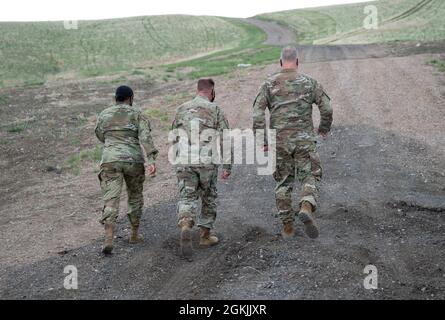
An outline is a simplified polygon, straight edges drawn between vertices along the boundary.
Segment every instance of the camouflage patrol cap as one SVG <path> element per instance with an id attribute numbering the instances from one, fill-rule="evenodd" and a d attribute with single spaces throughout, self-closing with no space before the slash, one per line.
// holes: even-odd
<path id="1" fill-rule="evenodd" d="M 117 88 L 115 95 L 116 100 L 121 102 L 126 100 L 134 96 L 133 90 L 129 87 L 124 85 Z"/>

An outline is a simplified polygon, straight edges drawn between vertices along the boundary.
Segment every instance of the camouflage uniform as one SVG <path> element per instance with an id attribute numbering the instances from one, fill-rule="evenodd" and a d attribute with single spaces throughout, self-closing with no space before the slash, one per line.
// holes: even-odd
<path id="1" fill-rule="evenodd" d="M 274 175 L 277 185 L 275 190 L 276 202 L 280 217 L 284 223 L 294 221 L 295 215 L 293 210 L 291 197 L 296 176 L 302 185 L 300 200 L 300 205 L 306 201 L 312 204 L 314 211 L 317 207 L 317 189 L 316 182 L 322 178 L 322 170 L 320 160 L 316 150 L 316 142 L 312 117 L 312 105 L 317 104 L 321 115 L 320 131 L 326 133 L 330 131 L 333 118 L 333 111 L 330 104 L 330 99 L 318 82 L 305 75 L 299 73 L 295 70 L 284 70 L 268 78 L 262 86 L 254 104 L 253 119 L 253 130 L 266 129 L 265 113 L 266 107 L 270 112 L 270 128 L 277 130 L 276 145 L 277 166 Z"/>
<path id="2" fill-rule="evenodd" d="M 178 180 L 180 199 L 178 203 L 178 221 L 185 219 L 190 219 L 195 223 L 196 213 L 199 206 L 199 201 L 201 198 L 201 213 L 198 220 L 198 226 L 210 229 L 212 229 L 217 215 L 217 207 L 216 203 L 217 195 L 217 185 L 218 164 L 199 163 L 195 164 L 181 164 L 175 166 Z M 181 129 L 187 132 L 190 141 L 190 130 L 192 121 L 199 121 L 199 132 L 211 128 L 222 135 L 223 130 L 229 129 L 228 122 L 225 117 L 222 110 L 214 103 L 210 102 L 207 98 L 198 95 L 195 99 L 180 106 L 177 110 L 172 129 Z M 231 164 L 224 164 L 223 168 L 227 170 L 231 170 Z M 207 143 L 201 141 L 199 153 Z M 216 139 L 212 141 L 210 139 L 207 144 L 215 143 Z"/>
<path id="3" fill-rule="evenodd" d="M 152 142 L 150 123 L 146 116 L 141 113 L 140 109 L 124 104 L 117 104 L 106 109 L 99 115 L 95 131 L 97 137 L 104 145 L 99 178 L 103 195 L 104 205 L 102 218 L 100 221 L 102 224 L 115 222 L 118 216 L 120 198 L 124 180 L 127 187 L 128 199 L 128 217 L 133 227 L 138 227 L 144 204 L 143 197 L 143 185 L 145 178 L 144 158 L 141 145 L 145 148 L 149 164 L 154 164 L 158 152 Z"/>

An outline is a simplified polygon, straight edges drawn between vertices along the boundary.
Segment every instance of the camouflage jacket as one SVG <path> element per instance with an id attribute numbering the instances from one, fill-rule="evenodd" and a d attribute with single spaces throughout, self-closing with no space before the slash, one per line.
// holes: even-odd
<path id="1" fill-rule="evenodd" d="M 200 139 L 199 144 L 199 153 L 201 156 L 204 146 L 209 150 L 209 145 L 213 145 L 212 151 L 217 150 L 221 156 L 223 153 L 222 143 L 223 141 L 223 131 L 229 128 L 229 124 L 221 108 L 215 103 L 210 102 L 206 97 L 198 96 L 192 100 L 178 107 L 172 126 L 172 130 L 179 129 L 184 130 L 188 136 L 188 142 L 190 146 L 195 142 L 191 135 L 193 123 L 196 123 L 197 129 L 199 128 Z M 229 157 L 222 157 L 223 164 L 223 168 L 227 170 L 231 170 L 231 149 Z M 215 135 L 219 135 L 219 140 L 221 144 L 218 146 L 214 146 L 218 139 L 218 137 L 209 137 L 204 134 L 207 131 L 213 131 Z M 189 164 L 192 166 L 205 166 L 201 161 L 197 164 Z M 218 164 L 212 164 L 216 166 Z"/>
<path id="2" fill-rule="evenodd" d="M 142 151 L 141 144 L 144 148 L 150 165 L 155 162 L 158 152 L 152 141 L 150 123 L 147 117 L 143 115 L 140 109 L 124 104 L 119 104 L 110 107 L 101 112 L 98 118 L 95 130 L 97 138 L 104 144 L 104 148 L 102 158 L 102 163 L 123 162 L 144 163 L 144 156 Z"/>
<path id="3" fill-rule="evenodd" d="M 316 104 L 320 110 L 321 120 L 319 128 L 322 132 L 329 132 L 333 121 L 333 111 L 330 103 L 330 99 L 320 84 L 313 79 L 294 70 L 284 70 L 271 76 L 262 85 L 254 103 L 253 118 L 253 127 L 254 131 L 259 129 L 266 130 L 265 110 L 269 108 L 270 116 L 270 128 L 277 130 L 277 143 L 283 142 L 289 139 L 293 141 L 315 141 L 314 129 L 312 117 L 312 110 L 313 104 Z"/>

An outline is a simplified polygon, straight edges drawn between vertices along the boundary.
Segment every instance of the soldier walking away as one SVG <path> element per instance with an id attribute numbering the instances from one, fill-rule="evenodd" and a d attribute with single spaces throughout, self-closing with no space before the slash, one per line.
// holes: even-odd
<path id="1" fill-rule="evenodd" d="M 102 217 L 100 221 L 105 227 L 105 242 L 102 252 L 106 254 L 112 254 L 115 224 L 119 213 L 119 203 L 123 185 L 125 180 L 128 197 L 128 216 L 131 226 L 131 231 L 129 242 L 133 244 L 143 241 L 138 231 L 144 203 L 143 194 L 143 184 L 145 180 L 145 162 L 142 148 L 144 149 L 148 160 L 147 175 L 154 175 L 156 171 L 155 160 L 158 153 L 152 141 L 150 124 L 148 118 L 137 108 L 133 106 L 133 99 L 134 95 L 132 89 L 126 86 L 122 86 L 117 89 L 115 96 L 116 104 L 106 109 L 100 113 L 95 130 L 96 136 L 104 145 L 99 178 L 103 195 L 104 207 Z"/>
<path id="2" fill-rule="evenodd" d="M 280 63 L 281 71 L 267 78 L 261 87 L 254 103 L 253 114 L 253 130 L 266 129 L 265 109 L 270 111 L 270 128 L 276 130 L 276 157 L 277 165 L 274 177 L 277 183 L 275 191 L 276 203 L 280 217 L 284 226 L 282 234 L 285 239 L 293 238 L 295 231 L 294 225 L 295 213 L 292 207 L 292 193 L 296 177 L 302 184 L 298 216 L 305 226 L 305 232 L 311 238 L 319 237 L 319 231 L 314 219 L 314 213 L 317 208 L 317 200 L 318 190 L 316 184 L 322 177 L 322 169 L 319 157 L 316 150 L 316 140 L 312 118 L 313 104 L 317 105 L 320 111 L 321 119 L 317 133 L 325 139 L 330 131 L 333 120 L 333 111 L 330 103 L 330 99 L 320 84 L 315 80 L 297 71 L 299 63 L 297 50 L 293 47 L 285 47 L 282 51 Z M 265 150 L 270 149 L 266 138 Z"/>
<path id="3" fill-rule="evenodd" d="M 205 161 L 200 157 L 196 163 L 187 162 L 175 165 L 179 188 L 178 217 L 178 225 L 181 230 L 180 241 L 180 248 L 182 256 L 189 258 L 192 254 L 191 232 L 196 220 L 196 212 L 199 206 L 199 200 L 201 200 L 201 211 L 196 223 L 200 230 L 200 246 L 209 247 L 217 244 L 219 240 L 215 235 L 211 234 L 217 214 L 217 182 L 219 165 L 212 162 Z M 211 79 L 201 79 L 198 83 L 198 89 L 197 96 L 192 100 L 178 107 L 172 126 L 173 130 L 182 130 L 187 133 L 189 150 L 193 149 L 192 127 L 194 123 L 199 127 L 199 134 L 212 130 L 221 137 L 224 129 L 229 129 L 229 124 L 222 111 L 215 102 L 215 82 Z M 216 143 L 217 139 L 204 139 L 198 139 L 199 148 L 198 153 L 202 155 L 204 150 L 208 150 L 209 145 Z M 230 161 L 225 161 L 221 178 L 227 180 L 231 174 L 231 166 Z"/>

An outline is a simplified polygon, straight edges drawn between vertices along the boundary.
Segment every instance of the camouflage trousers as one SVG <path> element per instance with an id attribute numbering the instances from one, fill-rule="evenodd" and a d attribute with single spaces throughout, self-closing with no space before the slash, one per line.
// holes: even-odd
<path id="1" fill-rule="evenodd" d="M 217 206 L 216 202 L 217 198 L 217 190 L 216 186 L 217 182 L 218 168 L 213 166 L 211 167 L 180 167 L 176 168 L 179 188 L 179 195 L 180 197 L 177 208 L 178 212 L 178 222 L 185 218 L 190 218 L 195 224 L 197 211 L 199 207 L 199 202 L 201 199 L 201 211 L 197 222 L 197 226 L 212 229 L 217 215 Z"/>
<path id="2" fill-rule="evenodd" d="M 128 197 L 128 217 L 132 226 L 138 227 L 142 214 L 144 202 L 143 195 L 143 184 L 145 180 L 145 169 L 142 163 L 113 162 L 111 163 L 102 164 L 99 178 L 103 196 L 104 206 L 102 217 L 100 221 L 102 224 L 109 223 L 115 223 L 118 217 L 120 199 L 124 182 L 125 181 Z"/>
<path id="3" fill-rule="evenodd" d="M 295 220 L 295 213 L 292 207 L 292 194 L 295 182 L 296 177 L 301 184 L 301 189 L 299 206 L 306 201 L 312 204 L 315 212 L 317 205 L 318 190 L 316 184 L 322 177 L 322 169 L 320 159 L 316 151 L 316 142 L 297 142 L 289 145 L 283 144 L 277 146 L 277 165 L 274 177 L 277 183 L 275 194 L 277 207 L 280 219 L 285 223 Z"/>

